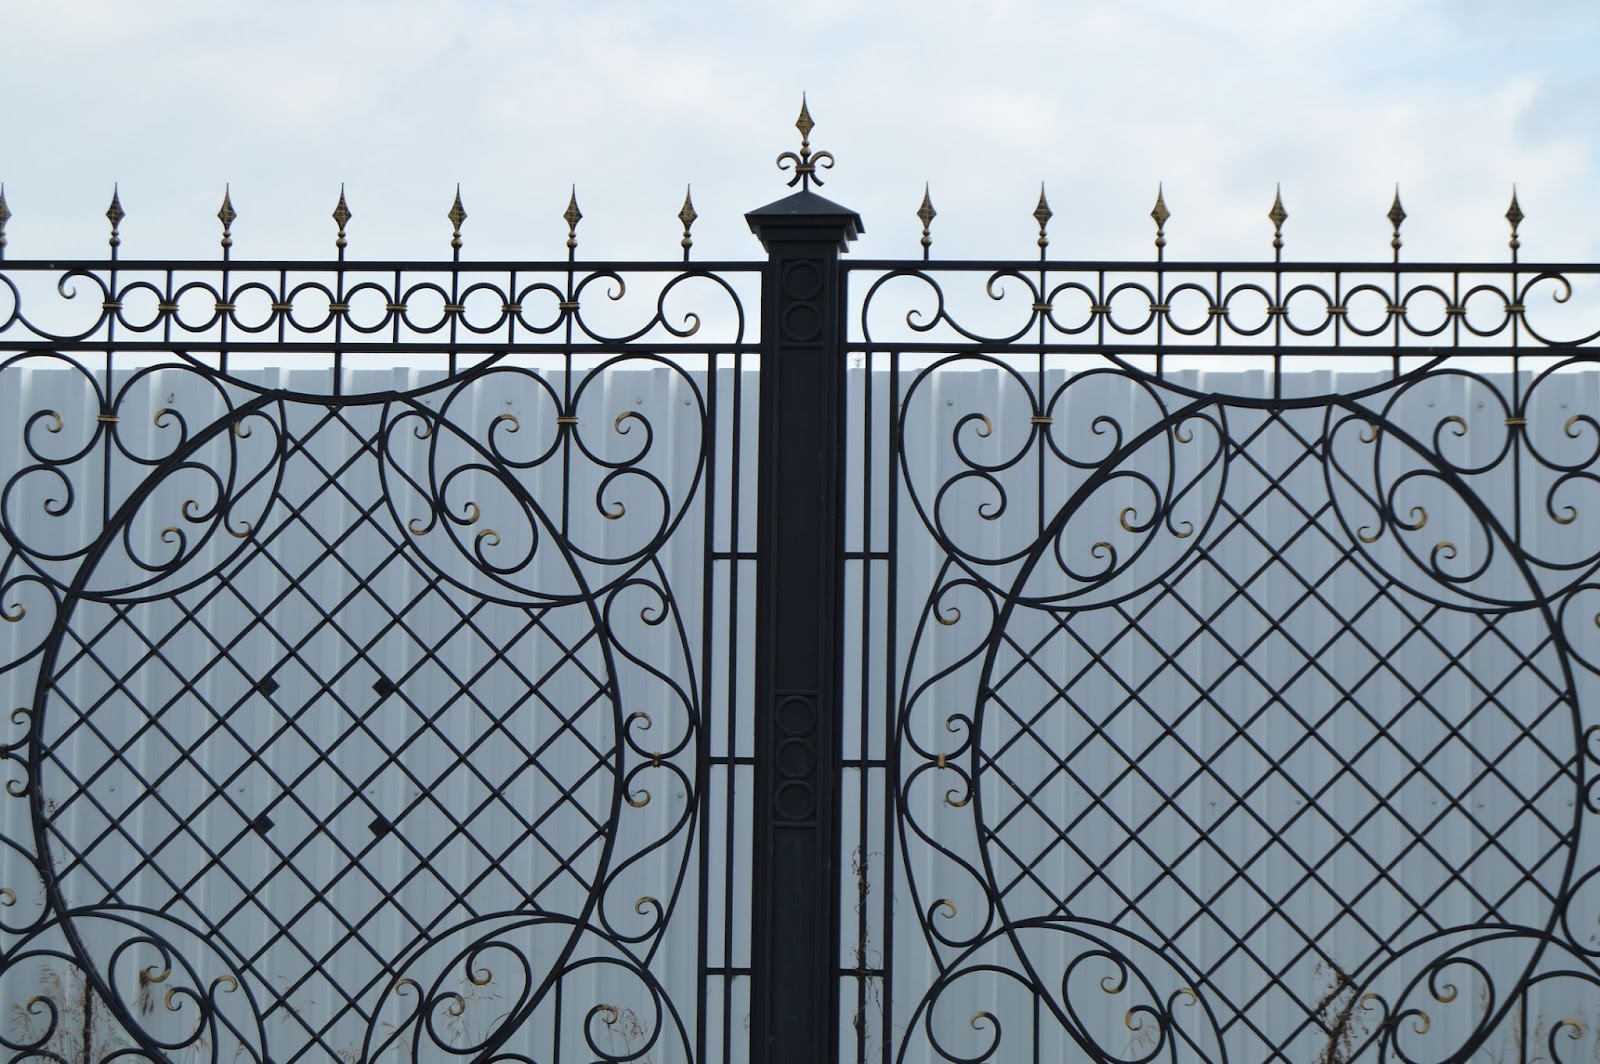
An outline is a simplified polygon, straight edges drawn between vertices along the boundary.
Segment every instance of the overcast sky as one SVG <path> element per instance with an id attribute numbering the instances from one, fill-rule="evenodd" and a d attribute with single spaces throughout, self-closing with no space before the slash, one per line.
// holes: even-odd
<path id="1" fill-rule="evenodd" d="M 1401 185 L 1408 259 L 1499 259 L 1507 253 L 1505 211 L 1514 180 L 1525 212 L 1523 260 L 1590 260 L 1600 254 L 1600 10 L 1595 0 L 963 0 L 648 3 L 611 0 L 1 0 L 0 173 L 10 207 L 9 258 L 103 254 L 112 181 L 121 182 L 125 257 L 215 255 L 223 183 L 232 182 L 237 257 L 331 256 L 338 185 L 347 184 L 352 257 L 448 255 L 450 197 L 461 182 L 467 258 L 542 258 L 563 255 L 568 186 L 578 186 L 581 256 L 674 257 L 684 185 L 694 185 L 696 256 L 745 258 L 759 253 L 742 213 L 787 193 L 773 157 L 799 143 L 792 124 L 804 90 L 817 123 L 812 144 L 838 157 L 822 193 L 862 213 L 868 230 L 855 254 L 915 255 L 922 182 L 932 182 L 936 256 L 1032 256 L 1034 206 L 1043 179 L 1054 211 L 1051 252 L 1064 256 L 1140 258 L 1151 253 L 1156 182 L 1165 181 L 1171 258 L 1270 256 L 1272 193 L 1282 182 L 1288 258 L 1387 257 L 1389 196 Z"/>

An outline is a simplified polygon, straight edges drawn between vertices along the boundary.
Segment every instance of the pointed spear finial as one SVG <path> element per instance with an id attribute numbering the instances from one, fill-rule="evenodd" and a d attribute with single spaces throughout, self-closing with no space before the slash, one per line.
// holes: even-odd
<path id="1" fill-rule="evenodd" d="M 926 261 L 930 255 L 932 242 L 930 228 L 937 213 L 931 202 L 929 184 L 925 182 L 924 197 L 916 213 L 922 224 L 922 229 L 920 241 L 923 249 L 923 257 Z"/>
<path id="2" fill-rule="evenodd" d="M 4 185 L 0 183 L 0 258 L 3 258 L 7 240 L 5 233 L 6 222 L 12 216 L 6 203 L 4 192 Z"/>
<path id="3" fill-rule="evenodd" d="M 576 228 L 583 216 L 577 205 L 574 184 L 569 199 L 569 203 L 563 214 L 563 218 L 569 226 L 567 245 L 569 252 L 574 251 L 577 245 Z"/>
<path id="4" fill-rule="evenodd" d="M 112 249 L 118 248 L 121 244 L 119 229 L 120 222 L 126 215 L 120 203 L 119 192 L 119 187 L 114 183 L 113 199 L 105 215 L 111 224 L 111 230 L 109 245 Z"/>
<path id="5" fill-rule="evenodd" d="M 342 259 L 344 250 L 347 246 L 346 227 L 352 215 L 346 203 L 344 186 L 341 182 L 341 189 L 337 205 L 332 214 L 338 228 L 336 240 L 336 246 Z"/>
<path id="6" fill-rule="evenodd" d="M 1042 255 L 1049 242 L 1046 230 L 1048 223 L 1052 217 L 1053 213 L 1047 202 L 1044 183 L 1041 182 L 1040 196 L 1033 215 L 1039 227 L 1039 235 L 1037 241 Z"/>
<path id="7" fill-rule="evenodd" d="M 1392 204 L 1387 216 L 1392 225 L 1393 231 L 1391 245 L 1397 260 L 1402 244 L 1402 240 L 1400 236 L 1400 228 L 1407 216 L 1401 204 L 1398 187 L 1396 183 Z"/>
<path id="8" fill-rule="evenodd" d="M 231 225 L 237 218 L 237 214 L 231 203 L 231 188 L 230 184 L 225 184 L 225 195 L 217 216 L 223 227 L 223 231 L 220 244 L 226 254 L 232 246 Z"/>
<path id="9" fill-rule="evenodd" d="M 801 133 L 802 139 L 799 154 L 788 150 L 777 157 L 776 164 L 781 171 L 794 170 L 794 175 L 787 183 L 790 188 L 800 182 L 803 190 L 808 190 L 813 182 L 820 187 L 824 183 L 816 171 L 820 168 L 831 169 L 834 164 L 832 153 L 825 151 L 812 152 L 809 143 L 809 134 L 816 126 L 809 113 L 806 97 L 803 92 L 801 109 L 794 127 Z"/>
<path id="10" fill-rule="evenodd" d="M 1509 245 L 1515 262 L 1520 246 L 1519 227 L 1525 216 L 1519 205 L 1515 185 L 1513 185 L 1513 191 L 1510 205 L 1505 216 L 1510 225 L 1511 231 Z M 3 234 L 0 234 L 0 246 L 3 246 Z M 3 209 L 3 198 L 0 198 L 0 209 Z M 2 227 L 4 221 L 0 221 Z"/>
<path id="11" fill-rule="evenodd" d="M 447 215 L 448 220 L 452 223 L 452 233 L 451 246 L 453 250 L 458 251 L 462 247 L 461 227 L 468 216 L 462 205 L 459 182 L 456 188 L 454 201 Z"/>
<path id="12" fill-rule="evenodd" d="M 692 203 L 691 194 L 692 190 L 691 186 L 686 185 L 686 193 L 684 203 L 677 216 L 683 227 L 683 233 L 680 243 L 683 250 L 684 261 L 688 261 L 693 242 L 691 234 L 691 228 L 698 215 Z"/>
<path id="13" fill-rule="evenodd" d="M 1282 227 L 1288 216 L 1281 199 L 1281 184 L 1276 189 L 1274 202 L 1268 216 L 1274 226 L 1274 234 L 1272 243 L 1276 257 L 1281 257 L 1281 251 L 1284 245 L 1282 234 Z"/>
<path id="14" fill-rule="evenodd" d="M 1155 246 L 1158 251 L 1158 257 L 1164 254 L 1164 249 L 1167 243 L 1163 228 L 1172 215 L 1164 201 L 1164 184 L 1158 181 L 1158 195 L 1154 206 L 1150 214 L 1156 224 L 1157 230 L 1155 241 Z"/>

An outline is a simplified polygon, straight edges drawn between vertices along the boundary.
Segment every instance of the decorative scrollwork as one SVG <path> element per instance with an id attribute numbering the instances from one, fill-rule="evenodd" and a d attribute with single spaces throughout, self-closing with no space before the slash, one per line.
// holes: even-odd
<path id="1" fill-rule="evenodd" d="M 1594 759 L 1569 664 L 1600 666 L 1600 593 L 1592 540 L 1558 539 L 1587 512 L 1592 425 L 1581 415 L 1550 416 L 1559 390 L 1464 368 L 1352 377 L 1349 388 L 1277 402 L 1246 377 L 1153 371 L 1100 355 L 1067 373 L 1006 335 L 903 370 L 896 441 L 904 502 L 919 521 L 896 579 L 926 584 L 926 605 L 900 653 L 898 819 L 908 900 L 928 949 L 931 980 L 901 1054 L 958 1060 L 1077 1051 L 1096 1061 L 1241 1058 L 1455 1060 L 1502 1041 L 1562 1057 L 1586 1037 L 1572 1024 L 1516 1018 L 1539 986 L 1593 980 L 1599 890 L 1577 825 L 1600 804 L 1581 764 Z M 1050 945 L 1035 929 L 1054 923 L 1139 929 L 1146 952 L 1114 938 Z M 1526 760 L 1467 773 L 1444 767 L 1446 757 L 1472 757 L 1485 728 Z M 1032 545 L 1021 551 L 983 528 L 996 510 Z M 1229 922 L 1235 894 L 1280 916 Z M 973 1041 L 957 999 L 982 1000 Z M 1163 988 L 1154 973 L 1167 963 L 1188 971 Z M 1176 1018 L 1193 1004 L 1206 1019 L 1188 1028 Z M 1032 1020 L 1024 1002 L 1055 1016 L 1055 1027 Z M 1384 763 L 1372 759 L 1374 736 L 1387 736 Z"/>
<path id="2" fill-rule="evenodd" d="M 1026 921 L 971 944 L 948 965 L 918 1003 L 898 1060 L 934 1059 L 962 1062 L 1037 1056 L 1043 1059 L 1079 1054 L 1106 1064 L 1138 1064 L 1163 1059 L 1224 1060 L 1223 1037 L 1219 1017 L 1196 986 L 1195 978 L 1172 964 L 1157 947 L 1112 927 L 1068 919 Z M 966 1025 L 957 1022 L 962 1006 L 983 1005 Z"/>
<path id="3" fill-rule="evenodd" d="M 510 345 L 555 342 L 620 346 L 648 339 L 653 343 L 741 344 L 746 330 L 738 269 L 704 270 L 682 264 L 595 266 L 568 274 L 566 265 L 527 269 L 466 263 L 347 265 L 333 283 L 318 271 L 285 271 L 252 263 L 224 262 L 204 277 L 122 262 L 113 270 L 78 268 L 61 271 L 44 264 L 7 263 L 0 287 L 9 304 L 0 328 L 12 342 L 75 345 L 116 336 L 126 348 L 212 343 L 225 330 L 246 345 L 257 338 L 324 348 L 333 329 L 358 342 L 412 340 L 420 348 L 434 342 L 461 350 L 481 345 L 489 355 Z M 550 279 L 528 279 L 553 269 L 561 272 Z"/>
<path id="4" fill-rule="evenodd" d="M 395 406 L 386 417 L 382 449 L 386 501 L 398 524 L 419 540 L 441 529 L 461 558 L 448 564 L 434 552 L 423 552 L 448 580 L 471 583 L 488 574 L 510 600 L 566 601 L 600 594 L 648 564 L 685 518 L 703 477 L 704 404 L 693 378 L 667 360 L 633 355 L 607 361 L 577 382 L 565 398 L 546 376 L 528 370 L 496 367 L 449 387 L 434 409 L 418 401 Z M 599 419 L 582 413 L 607 398 L 592 382 L 606 379 L 608 391 L 629 376 L 639 380 L 627 410 Z M 654 442 L 658 424 L 671 430 L 681 449 L 667 454 Z M 488 541 L 478 523 L 486 512 L 498 515 Z M 610 432 L 590 434 L 587 425 L 606 424 Z"/>
<path id="5" fill-rule="evenodd" d="M 1102 345 L 1108 351 L 1142 342 L 1176 351 L 1233 348 L 1266 336 L 1287 347 L 1312 342 L 1355 349 L 1382 338 L 1399 345 L 1418 342 L 1503 340 L 1527 349 L 1576 347 L 1600 342 L 1600 329 L 1569 331 L 1565 317 L 1541 328 L 1539 308 L 1568 302 L 1574 290 L 1571 271 L 1516 268 L 1407 270 L 1403 277 L 1364 267 L 1237 263 L 1218 270 L 1197 270 L 1176 264 L 1045 262 L 1037 263 L 988 262 L 874 265 L 860 315 L 865 342 L 888 348 L 905 341 L 967 342 L 995 348 L 1033 339 L 1040 343 L 1085 342 Z M 966 292 L 945 290 L 953 282 L 971 285 L 988 301 L 968 299 Z M 1260 281 L 1263 272 L 1274 275 L 1272 284 Z"/>
<path id="6" fill-rule="evenodd" d="M 411 391 L 308 398 L 274 386 L 274 373 L 222 375 L 183 360 L 142 367 L 55 402 L 75 368 L 69 360 L 35 357 L 0 366 L 0 374 L 30 372 L 49 404 L 23 425 L 1 503 L 0 617 L 26 635 L 8 669 L 37 671 L 7 690 L 37 692 L 0 743 L 0 770 L 23 818 L 0 818 L 11 873 L 0 887 L 0 933 L 55 943 L 36 956 L 79 990 L 76 1000 L 11 998 L 35 973 L 31 952 L 0 951 L 0 1005 L 31 1017 L 15 1053 L 48 1052 L 86 1008 L 111 1051 L 272 1059 L 359 1052 L 359 1028 L 384 1030 L 366 988 L 404 953 L 439 943 L 440 924 L 465 912 L 542 913 L 585 947 L 561 961 L 573 972 L 608 963 L 648 988 L 616 1025 L 593 1024 L 599 1058 L 637 1060 L 683 1032 L 651 966 L 694 890 L 703 744 L 699 651 L 662 555 L 694 512 L 706 465 L 704 378 L 648 352 L 632 352 L 579 374 L 486 364 L 467 374 L 424 376 Z M 488 1004 L 514 972 L 491 937 L 461 970 L 461 986 L 434 985 L 416 1011 L 419 1044 L 442 1047 L 510 1040 L 531 1056 L 531 1034 Z M 546 999 L 530 968 L 510 998 L 513 1011 Z M 247 1025 L 228 1006 L 236 996 L 273 1022 Z M 161 908 L 180 930 L 162 933 L 135 902 Z M 108 828 L 102 810 L 121 802 L 127 830 Z M 234 919 L 240 890 L 257 900 L 249 920 Z M 127 945 L 101 926 L 116 911 Z"/>
<path id="7" fill-rule="evenodd" d="M 651 1057 L 692 1060 L 688 1030 L 670 994 L 649 970 L 648 964 L 621 943 L 579 923 L 557 916 L 514 916 L 506 913 L 462 925 L 426 944 L 398 967 L 404 973 L 378 1003 L 359 1058 L 370 1061 L 397 1050 L 418 1061 L 441 1054 L 477 1055 L 487 1060 L 537 1059 L 542 1038 L 556 1024 L 580 1033 L 590 1058 L 610 1062 L 638 1061 Z"/>
<path id="8" fill-rule="evenodd" d="M 17 942 L 6 958 L 6 987 L 17 987 L 25 977 L 33 979 L 32 994 L 16 1004 L 0 1043 L 17 1054 L 12 1059 L 111 1059 L 137 1044 L 151 1060 L 192 1053 L 211 1060 L 238 1059 L 266 1064 L 266 1027 L 259 1001 L 240 977 L 239 964 L 192 927 L 165 914 L 132 905 L 62 909 Z"/>

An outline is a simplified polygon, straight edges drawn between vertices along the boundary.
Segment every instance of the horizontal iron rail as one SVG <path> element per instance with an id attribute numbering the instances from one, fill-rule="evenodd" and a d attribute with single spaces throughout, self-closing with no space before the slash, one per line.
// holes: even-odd
<path id="1" fill-rule="evenodd" d="M 450 273 L 534 272 L 542 273 L 597 272 L 609 270 L 636 273 L 679 273 L 689 275 L 728 273 L 760 273 L 767 264 L 761 260 L 696 261 L 574 260 L 486 260 L 482 261 L 396 260 L 261 260 L 89 258 L 85 259 L 7 259 L 0 260 L 0 272 L 66 270 L 110 270 L 208 272 L 276 272 L 353 273 L 407 271 Z"/>
<path id="2" fill-rule="evenodd" d="M 1600 358 L 1600 343 L 1496 345 L 1396 345 L 1391 342 L 1305 345 L 1263 340 L 1255 345 L 1238 343 L 1218 345 L 1188 341 L 1137 344 L 1109 340 L 1099 343 L 1043 343 L 1023 337 L 1014 340 L 905 342 L 896 340 L 851 340 L 846 347 L 851 353 L 970 355 L 1094 355 L 1112 358 L 1161 356 L 1198 359 L 1227 358 L 1280 358 L 1300 361 L 1321 356 L 1380 359 L 1453 359 L 1465 357 L 1546 358 L 1576 357 L 1586 361 Z M 1408 364 L 1407 372 L 1426 367 Z"/>
<path id="3" fill-rule="evenodd" d="M 0 331 L 0 358 L 26 353 L 158 353 L 180 358 L 187 354 L 394 354 L 495 356 L 527 354 L 548 355 L 662 354 L 677 357 L 685 355 L 758 354 L 762 346 L 755 342 L 694 344 L 656 340 L 627 342 L 507 343 L 380 341 L 290 340 L 282 341 L 220 341 L 192 342 L 188 336 L 171 340 L 7 340 Z"/>
<path id="4" fill-rule="evenodd" d="M 77 259 L 8 259 L 0 260 L 0 272 L 69 270 L 124 271 L 354 273 L 406 271 L 439 273 L 548 272 L 584 272 L 679 273 L 688 275 L 761 272 L 767 264 L 759 260 L 636 261 L 632 260 L 494 260 L 457 262 L 430 260 L 357 260 Z M 1346 260 L 1300 261 L 1202 260 L 945 259 L 846 259 L 843 264 L 848 272 L 921 272 L 1002 270 L 1064 272 L 1166 273 L 1216 272 L 1235 273 L 1395 273 L 1530 274 L 1549 273 L 1600 275 L 1600 263 L 1403 261 L 1395 262 Z"/>
<path id="5" fill-rule="evenodd" d="M 954 259 L 946 260 L 856 259 L 845 262 L 846 272 L 931 272 L 1005 270 L 1036 274 L 1041 268 L 1048 272 L 1169 273 L 1350 273 L 1527 274 L 1534 275 L 1542 273 L 1600 274 L 1600 263 L 1462 262 L 1403 261 L 1399 262 L 1330 260 L 1324 261 L 1178 260 Z"/>
<path id="6" fill-rule="evenodd" d="M 1036 342 L 1021 338 L 1011 342 L 851 340 L 845 346 L 852 353 L 969 355 L 973 354 L 1094 355 L 1115 358 L 1161 356 L 1200 358 L 1291 358 L 1298 361 L 1323 356 L 1384 359 L 1554 357 L 1570 351 L 1576 357 L 1600 359 L 1600 343 L 1497 345 L 1395 345 L 1391 343 L 1292 345 L 1269 342 L 1215 346 L 1196 343 L 1135 344 L 1114 342 L 1069 344 Z M 499 355 L 638 354 L 643 350 L 662 354 L 683 355 L 760 354 L 761 344 L 753 342 L 694 345 L 678 343 L 546 343 L 478 344 L 466 343 L 265 341 L 192 343 L 152 340 L 6 341 L 0 333 L 0 357 L 28 353 L 158 353 L 172 356 L 226 354 L 393 354 L 494 356 Z"/>

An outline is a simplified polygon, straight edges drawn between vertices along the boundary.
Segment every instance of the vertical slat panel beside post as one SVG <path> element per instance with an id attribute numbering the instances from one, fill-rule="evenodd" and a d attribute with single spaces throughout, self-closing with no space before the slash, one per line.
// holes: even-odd
<path id="1" fill-rule="evenodd" d="M 752 954 L 752 1059 L 763 1064 L 824 1064 L 837 1058 L 837 997 L 833 966 L 838 930 L 838 714 L 842 688 L 840 607 L 843 589 L 845 333 L 841 253 L 862 228 L 858 215 L 806 189 L 746 216 L 770 256 L 763 282 L 756 672 L 755 854 Z"/>

